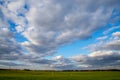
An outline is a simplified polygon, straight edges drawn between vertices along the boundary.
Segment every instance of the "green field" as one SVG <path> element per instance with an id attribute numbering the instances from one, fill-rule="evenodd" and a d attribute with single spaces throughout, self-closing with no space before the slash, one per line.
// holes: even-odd
<path id="1" fill-rule="evenodd" d="M 0 80 L 120 80 L 120 71 L 90 71 L 86 72 L 88 71 L 78 72 L 53 72 L 37 71 L 24 71 L 20 70 L 22 71 L 16 70 L 0 70 Z"/>

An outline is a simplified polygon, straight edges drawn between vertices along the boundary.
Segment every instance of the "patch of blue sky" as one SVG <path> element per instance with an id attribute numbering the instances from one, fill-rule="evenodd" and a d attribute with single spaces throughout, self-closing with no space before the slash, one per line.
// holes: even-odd
<path id="1" fill-rule="evenodd" d="M 3 5 L 4 4 L 3 0 L 0 0 L 0 5 Z"/>
<path id="2" fill-rule="evenodd" d="M 26 16 L 22 13 L 19 13 L 17 16 L 25 17 Z"/>
<path id="3" fill-rule="evenodd" d="M 70 44 L 62 46 L 58 49 L 56 54 L 54 55 L 63 55 L 65 57 L 70 57 L 75 55 L 84 54 L 88 54 L 89 52 L 89 50 L 85 50 L 82 48 L 91 43 L 91 40 L 87 40 L 83 41 L 79 40 L 77 41 L 76 41 Z"/>
<path id="4" fill-rule="evenodd" d="M 10 26 L 10 32 L 11 30 L 14 34 L 15 32 L 14 37 L 15 38 L 17 42 L 21 42 L 28 41 L 21 33 L 17 33 L 16 29 L 15 29 L 17 25 L 13 22 L 12 21 L 8 21 L 8 22 Z"/>
<path id="5" fill-rule="evenodd" d="M 29 7 L 26 3 L 23 7 L 25 8 L 23 9 L 27 9 L 25 10 L 29 11 Z"/>
<path id="6" fill-rule="evenodd" d="M 24 36 L 19 33 L 16 33 L 15 36 L 15 38 L 17 42 L 21 42 L 28 41 Z"/>
<path id="7" fill-rule="evenodd" d="M 17 26 L 13 21 L 9 20 L 8 22 L 10 26 L 10 31 L 15 32 L 16 32 L 15 26 L 16 27 Z"/>

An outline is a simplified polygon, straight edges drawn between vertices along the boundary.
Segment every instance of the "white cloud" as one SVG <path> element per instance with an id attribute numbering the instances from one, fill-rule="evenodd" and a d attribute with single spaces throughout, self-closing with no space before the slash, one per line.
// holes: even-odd
<path id="1" fill-rule="evenodd" d="M 53 60 L 58 60 L 63 58 L 63 56 L 62 55 L 58 55 L 58 56 L 53 57 Z"/>
<path id="2" fill-rule="evenodd" d="M 8 9 L 12 12 L 15 12 L 15 14 L 18 14 L 18 10 L 19 11 L 21 7 L 23 7 L 25 2 L 23 1 L 25 0 L 15 0 L 17 1 L 12 1 L 7 5 Z"/>
<path id="3" fill-rule="evenodd" d="M 101 36 L 103 37 L 99 37 L 95 40 L 104 40 L 109 37 L 107 36 Z"/>
<path id="4" fill-rule="evenodd" d="M 120 39 L 120 32 L 114 32 L 112 35 L 116 38 Z"/>
<path id="5" fill-rule="evenodd" d="M 88 56 L 92 57 L 103 56 L 110 55 L 114 52 L 110 51 L 105 51 L 107 52 L 101 51 L 98 51 L 94 52 L 88 55 Z"/>
<path id="6" fill-rule="evenodd" d="M 16 29 L 18 33 L 21 32 L 23 32 L 25 29 L 21 26 L 17 26 Z"/>

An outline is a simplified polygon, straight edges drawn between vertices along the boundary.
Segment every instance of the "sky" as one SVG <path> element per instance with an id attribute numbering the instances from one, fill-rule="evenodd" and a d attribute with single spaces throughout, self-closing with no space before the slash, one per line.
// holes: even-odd
<path id="1" fill-rule="evenodd" d="M 98 69 L 120 69 L 120 4 L 120 0 L 0 0 L 0 68 L 24 69 L 47 70 L 69 70 Z"/>

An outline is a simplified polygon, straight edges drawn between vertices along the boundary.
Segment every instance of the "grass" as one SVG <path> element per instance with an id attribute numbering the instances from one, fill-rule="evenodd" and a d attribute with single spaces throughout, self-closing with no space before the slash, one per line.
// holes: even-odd
<path id="1" fill-rule="evenodd" d="M 20 70 L 22 71 L 18 70 L 0 70 L 0 80 L 120 80 L 120 72 L 118 71 L 92 71 L 76 72 L 53 72 L 37 71 L 24 71 Z"/>

